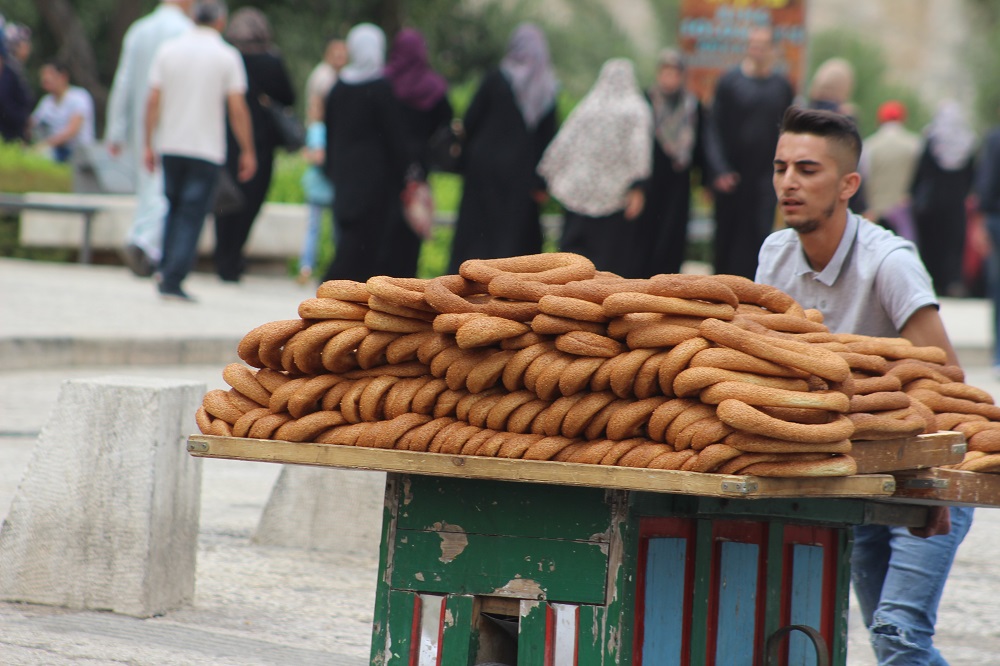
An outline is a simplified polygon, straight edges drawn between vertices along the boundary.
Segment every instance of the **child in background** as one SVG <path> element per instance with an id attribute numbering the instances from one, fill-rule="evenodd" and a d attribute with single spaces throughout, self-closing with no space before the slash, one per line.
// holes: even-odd
<path id="1" fill-rule="evenodd" d="M 325 158 L 326 132 L 325 124 L 319 120 L 308 125 L 303 154 L 309 165 L 303 175 L 301 182 L 308 207 L 308 224 L 299 262 L 299 272 L 297 280 L 300 284 L 306 284 L 313 275 L 323 216 L 324 211 L 332 205 L 334 194 L 333 187 L 323 170 L 323 165 Z"/>

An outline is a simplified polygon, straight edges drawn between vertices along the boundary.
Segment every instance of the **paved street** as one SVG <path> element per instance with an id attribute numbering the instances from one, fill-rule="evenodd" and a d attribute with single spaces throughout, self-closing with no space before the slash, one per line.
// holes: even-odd
<path id="1" fill-rule="evenodd" d="M 0 603 L 0 664 L 42 666 L 130 664 L 134 666 L 298 664 L 359 665 L 367 663 L 377 553 L 366 556 L 254 545 L 250 539 L 280 469 L 277 465 L 205 459 L 204 465 L 196 595 L 193 606 L 145 621 L 104 612 L 82 612 L 31 605 Z M 50 417 L 63 380 L 115 375 L 132 375 L 195 380 L 210 389 L 224 387 L 220 373 L 243 333 L 264 322 L 295 317 L 297 303 L 311 294 L 288 279 L 252 277 L 238 287 L 222 285 L 207 275 L 194 275 L 188 286 L 200 302 L 194 305 L 159 302 L 149 281 L 135 279 L 122 268 L 46 264 L 0 259 L 0 512 L 5 516 L 40 432 Z M 937 642 L 952 666 L 1000 665 L 1000 630 L 992 623 L 1000 612 L 1000 510 L 981 510 L 960 552 L 940 612 Z M 981 301 L 948 301 L 942 306 L 946 324 L 962 355 L 970 383 L 1000 396 L 1000 387 L 988 368 L 989 308 Z M 875 663 L 855 611 L 851 616 L 849 665 L 868 666 Z"/>

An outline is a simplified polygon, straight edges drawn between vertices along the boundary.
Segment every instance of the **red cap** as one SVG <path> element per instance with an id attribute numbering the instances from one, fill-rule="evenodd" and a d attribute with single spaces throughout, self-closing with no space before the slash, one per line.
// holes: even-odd
<path id="1" fill-rule="evenodd" d="M 891 100 L 884 103 L 880 106 L 877 112 L 877 119 L 880 124 L 893 121 L 903 121 L 906 117 L 906 108 L 903 103 L 895 100 Z"/>

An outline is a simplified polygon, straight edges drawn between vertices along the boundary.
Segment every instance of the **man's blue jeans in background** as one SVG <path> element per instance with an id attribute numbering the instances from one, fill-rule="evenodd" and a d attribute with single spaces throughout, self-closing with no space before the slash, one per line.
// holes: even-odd
<path id="1" fill-rule="evenodd" d="M 163 255 L 160 268 L 162 278 L 159 290 L 164 293 L 176 293 L 181 291 L 181 284 L 195 264 L 198 240 L 215 191 L 220 165 L 200 159 L 165 154 L 162 158 L 164 178 L 164 193 L 169 203 L 164 228 Z"/>
<path id="2" fill-rule="evenodd" d="M 880 666 L 948 666 L 932 643 L 939 602 L 957 550 L 971 526 L 973 509 L 966 507 L 950 507 L 951 529 L 949 534 L 925 538 L 912 536 L 906 527 L 869 525 L 855 527 L 853 552 L 851 557 L 852 581 L 865 625 L 869 628 L 871 642 Z"/>

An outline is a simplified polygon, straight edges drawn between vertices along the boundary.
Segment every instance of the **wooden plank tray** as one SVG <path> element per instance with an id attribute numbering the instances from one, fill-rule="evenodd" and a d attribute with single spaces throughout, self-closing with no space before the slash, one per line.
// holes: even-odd
<path id="1" fill-rule="evenodd" d="M 322 466 L 467 478 L 476 478 L 720 497 L 768 498 L 787 497 L 889 497 L 895 490 L 895 479 L 890 475 L 861 475 L 845 477 L 775 478 L 605 466 L 599 465 L 455 455 L 333 445 L 199 435 L 190 435 L 187 447 L 192 456 L 201 457 Z"/>
<path id="2" fill-rule="evenodd" d="M 897 483 L 897 488 L 890 500 L 910 503 L 929 504 L 942 504 L 985 507 L 1000 507 L 1000 475 L 938 468 L 921 470 L 905 471 L 894 473 Z"/>
<path id="3" fill-rule="evenodd" d="M 960 463 L 966 451 L 966 441 L 961 432 L 943 431 L 938 433 L 880 441 L 853 441 L 851 454 L 857 462 L 859 474 L 884 473 L 905 470 L 920 469 Z"/>

